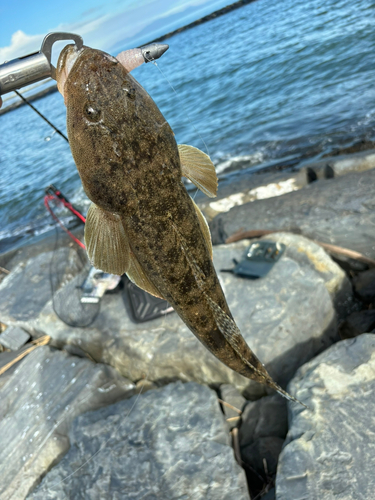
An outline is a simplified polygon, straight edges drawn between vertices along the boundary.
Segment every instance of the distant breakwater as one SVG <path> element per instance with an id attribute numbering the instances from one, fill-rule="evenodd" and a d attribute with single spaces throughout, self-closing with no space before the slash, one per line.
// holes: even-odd
<path id="1" fill-rule="evenodd" d="M 240 0 L 236 2 L 216 11 L 197 20 L 189 24 L 168 33 L 149 42 L 148 43 L 160 42 L 177 34 L 209 21 L 226 14 L 234 10 L 256 1 L 257 0 Z"/>

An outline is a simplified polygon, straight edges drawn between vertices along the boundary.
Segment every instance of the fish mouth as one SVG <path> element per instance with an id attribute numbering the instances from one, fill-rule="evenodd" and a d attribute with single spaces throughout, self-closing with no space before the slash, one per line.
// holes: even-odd
<path id="1" fill-rule="evenodd" d="M 82 47 L 81 49 L 77 49 L 76 45 L 72 44 L 68 44 L 61 52 L 57 63 L 56 72 L 56 76 L 57 86 L 59 91 L 64 98 L 64 102 L 66 100 L 66 96 L 64 95 L 64 91 L 65 83 L 68 77 L 70 72 L 74 65 L 77 60 L 82 54 L 85 51 L 86 47 Z"/>

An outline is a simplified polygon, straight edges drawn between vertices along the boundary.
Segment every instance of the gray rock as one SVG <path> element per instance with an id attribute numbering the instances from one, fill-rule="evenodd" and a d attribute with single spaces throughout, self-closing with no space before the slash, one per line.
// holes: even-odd
<path id="1" fill-rule="evenodd" d="M 37 489 L 28 499 L 37 500 L 82 498 L 99 499 L 163 499 L 216 500 L 249 499 L 244 472 L 235 460 L 224 421 L 215 393 L 209 389 L 193 383 L 183 384 L 179 382 L 100 410 L 83 415 L 74 422 L 71 435 L 72 448 L 59 464 L 50 471 Z M 65 481 L 61 481 L 71 473 L 75 473 Z"/>
<path id="2" fill-rule="evenodd" d="M 227 384 L 220 385 L 220 391 L 221 399 L 226 403 L 227 403 L 235 408 L 231 408 L 231 407 L 222 403 L 222 408 L 226 417 L 229 430 L 235 427 L 237 427 L 240 422 L 241 418 L 240 416 L 243 408 L 247 401 L 235 387 L 231 385 Z"/>
<path id="3" fill-rule="evenodd" d="M 231 169 L 236 171 L 236 176 L 219 176 L 219 188 L 217 196 L 214 200 L 208 199 L 201 191 L 196 195 L 195 200 L 207 218 L 211 220 L 220 213 L 227 212 L 231 207 L 259 199 L 264 199 L 282 195 L 300 189 L 313 182 L 324 179 L 330 179 L 356 172 L 361 172 L 375 168 L 375 150 L 367 150 L 359 152 L 327 158 L 316 162 L 310 158 L 300 161 L 296 159 L 287 161 L 275 162 L 274 160 L 255 167 L 248 162 L 241 160 L 230 160 L 218 166 L 221 172 L 224 166 L 226 175 Z"/>
<path id="4" fill-rule="evenodd" d="M 309 160 L 303 162 L 299 165 L 304 165 L 308 173 L 314 172 L 317 179 L 338 177 L 355 172 L 362 172 L 373 169 L 375 168 L 375 150 L 372 149 L 351 154 L 344 154 L 336 156 L 325 157 L 324 159 L 317 162 L 312 162 Z"/>
<path id="5" fill-rule="evenodd" d="M 0 353 L 0 370 L 5 368 L 5 366 L 12 362 L 19 354 L 19 352 L 11 351 L 4 351 Z M 14 366 L 9 367 L 6 370 L 1 376 L 0 374 L 0 389 L 7 381 L 11 376 L 14 371 L 16 370 L 17 364 L 12 365 Z"/>
<path id="6" fill-rule="evenodd" d="M 289 390 L 310 408 L 308 410 L 297 405 L 290 405 L 290 422 L 286 445 L 280 455 L 276 483 L 276 499 L 281 500 L 322 500 L 368 500 L 374 498 L 375 484 L 374 465 L 375 459 L 374 423 L 375 405 L 375 335 L 365 334 L 358 337 L 340 342 L 335 345 L 302 367 L 289 385 Z"/>
<path id="7" fill-rule="evenodd" d="M 18 364 L 16 368 L 1 388 L 0 397 L 0 434 L 1 438 L 0 457 L 0 499 L 5 500 L 23 500 L 47 472 L 69 449 L 68 431 L 74 418 L 84 412 L 131 396 L 134 392 L 134 385 L 122 377 L 111 367 L 95 364 L 87 360 L 74 357 L 46 346 L 37 348 Z"/>
<path id="8" fill-rule="evenodd" d="M 278 382 L 285 385 L 293 375 L 298 367 L 337 339 L 336 312 L 333 304 L 342 303 L 347 309 L 351 295 L 351 287 L 343 272 L 320 247 L 299 236 L 279 235 L 288 246 L 286 253 L 266 277 L 258 280 L 247 280 L 228 273 L 219 273 L 219 277 L 234 317 L 246 341 L 267 367 Z M 42 332 L 51 336 L 53 345 L 79 355 L 87 354 L 96 361 L 109 364 L 130 380 L 138 381 L 144 378 L 159 384 L 177 380 L 190 381 L 213 385 L 230 384 L 254 398 L 264 393 L 264 388 L 232 371 L 216 359 L 195 337 L 175 313 L 146 323 L 134 324 L 127 314 L 122 294 L 104 295 L 100 313 L 94 323 L 89 328 L 72 328 L 60 321 L 49 301 L 38 314 L 28 315 L 28 321 L 14 322 L 32 332 Z M 218 271 L 232 267 L 232 258 L 240 259 L 248 245 L 246 241 L 230 245 L 214 248 L 214 262 Z M 11 324 L 13 316 L 9 312 L 9 302 L 3 306 L 0 301 L 0 319 Z M 5 296 L 7 289 L 3 281 L 2 290 Z M 16 290 L 13 286 L 14 295 L 14 305 L 17 297 Z M 33 268 L 32 261 L 27 266 Z"/>
<path id="9" fill-rule="evenodd" d="M 26 329 L 30 328 L 28 322 L 37 318 L 47 303 L 51 300 L 52 292 L 52 285 L 56 280 L 58 276 L 64 276 L 66 281 L 70 280 L 82 270 L 82 263 L 75 249 L 63 247 L 53 251 L 45 252 L 26 260 L 20 259 L 16 257 L 7 264 L 11 272 L 0 284 L 0 320 L 7 325 L 17 322 Z M 51 262 L 53 258 L 53 274 L 51 277 Z"/>
<path id="10" fill-rule="evenodd" d="M 359 252 L 371 258 L 375 258 L 374 232 L 373 228 L 375 224 L 375 203 L 373 195 L 375 188 L 375 169 L 364 172 L 348 174 L 342 177 L 316 182 L 299 190 L 277 197 L 247 203 L 241 206 L 234 207 L 228 212 L 217 216 L 210 224 L 214 244 L 223 243 L 226 237 L 241 229 L 248 230 L 262 229 L 273 230 L 288 230 L 299 231 L 304 235 L 312 239 L 345 247 Z"/>
<path id="11" fill-rule="evenodd" d="M 334 304 L 335 309 L 338 314 L 339 318 L 346 317 L 355 306 L 352 297 L 352 287 L 345 273 L 327 254 L 323 248 L 306 238 L 288 233 L 278 233 L 264 237 L 263 240 L 268 240 L 282 243 L 286 245 L 285 253 L 288 257 L 301 263 L 308 267 L 322 278 Z"/>
<path id="12" fill-rule="evenodd" d="M 272 395 L 265 397 L 253 402 L 249 402 L 246 406 L 243 412 L 241 425 L 239 431 L 239 441 L 242 448 L 251 444 L 260 438 L 269 437 L 277 437 L 284 440 L 288 430 L 287 413 L 287 407 L 286 400 L 276 393 Z"/>
<path id="13" fill-rule="evenodd" d="M 4 347 L 11 350 L 16 351 L 22 347 L 30 338 L 30 335 L 21 328 L 15 325 L 11 325 L 3 331 L 0 335 L 0 343 Z"/>

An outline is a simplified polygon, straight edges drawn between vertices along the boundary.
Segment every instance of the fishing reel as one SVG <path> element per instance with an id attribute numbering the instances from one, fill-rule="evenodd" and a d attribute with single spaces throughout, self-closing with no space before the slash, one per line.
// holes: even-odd
<path id="1" fill-rule="evenodd" d="M 63 32 L 54 32 L 46 35 L 42 43 L 40 51 L 12 60 L 0 65 L 0 96 L 37 82 L 51 77 L 55 79 L 56 70 L 51 61 L 52 46 L 56 41 L 69 40 L 73 40 L 79 51 L 83 46 L 83 40 L 81 36 L 76 34 Z M 158 59 L 167 50 L 168 45 L 152 43 L 140 47 L 145 63 Z"/>

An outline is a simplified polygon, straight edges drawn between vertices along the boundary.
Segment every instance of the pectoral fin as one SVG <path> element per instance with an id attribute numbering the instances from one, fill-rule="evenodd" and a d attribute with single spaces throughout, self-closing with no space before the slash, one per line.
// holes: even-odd
<path id="1" fill-rule="evenodd" d="M 122 275 L 129 269 L 130 263 L 130 250 L 129 245 L 120 217 L 110 213 L 101 209 L 93 203 L 89 207 L 87 215 L 84 234 L 87 253 L 92 265 L 105 272 L 117 275 Z"/>
<path id="2" fill-rule="evenodd" d="M 198 217 L 200 228 L 204 237 L 207 246 L 210 253 L 211 259 L 212 261 L 213 255 L 212 244 L 210 232 L 208 224 L 204 216 L 199 208 L 195 203 L 192 199 L 192 201 Z"/>
<path id="3" fill-rule="evenodd" d="M 127 272 L 127 275 L 132 282 L 142 289 L 154 296 L 164 299 L 164 298 L 154 285 L 151 282 L 147 276 L 138 260 L 134 254 L 130 250 L 130 266 Z"/>
<path id="4" fill-rule="evenodd" d="M 214 165 L 213 164 L 208 155 L 207 155 L 198 149 L 194 147 L 182 144 L 178 146 L 179 153 L 182 171 L 182 175 L 189 179 L 192 182 L 202 191 L 211 198 L 216 197 L 218 182 Z"/>

